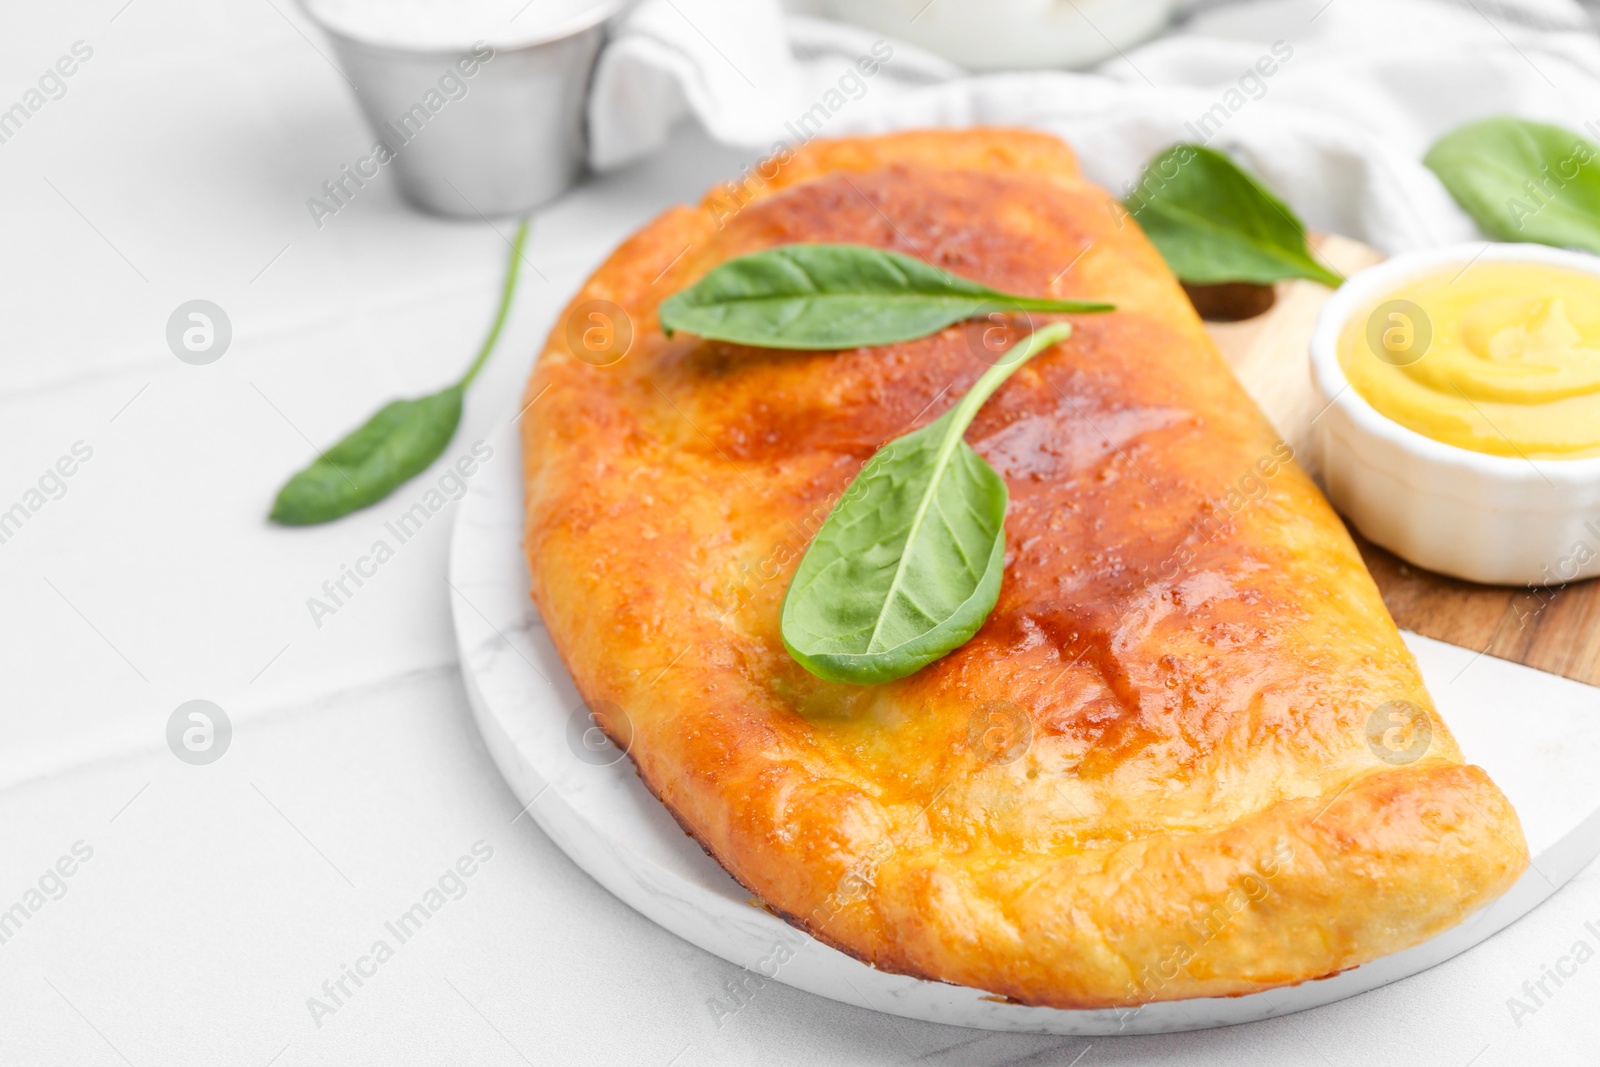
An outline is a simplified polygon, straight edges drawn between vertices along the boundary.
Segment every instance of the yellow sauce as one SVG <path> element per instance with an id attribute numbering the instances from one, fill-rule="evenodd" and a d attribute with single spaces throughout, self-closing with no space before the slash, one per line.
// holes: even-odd
<path id="1" fill-rule="evenodd" d="M 1557 267 L 1489 261 L 1411 281 L 1348 322 L 1339 341 L 1339 360 L 1350 385 L 1380 413 L 1432 439 L 1480 452 L 1539 460 L 1600 456 L 1600 277 Z"/>

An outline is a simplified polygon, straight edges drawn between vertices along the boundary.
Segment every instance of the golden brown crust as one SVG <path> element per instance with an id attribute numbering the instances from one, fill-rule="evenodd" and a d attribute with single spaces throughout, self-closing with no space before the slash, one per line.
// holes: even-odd
<path id="1" fill-rule="evenodd" d="M 601 368 L 576 358 L 563 317 L 531 378 L 526 399 L 527 545 L 535 600 L 583 695 L 624 709 L 614 724 L 647 785 L 715 858 L 778 913 L 879 968 L 970 985 L 1030 1004 L 1093 1008 L 1191 996 L 1239 994 L 1334 973 L 1427 939 L 1507 890 L 1527 861 L 1516 813 L 1480 769 L 1468 766 L 1437 716 L 1425 755 L 1405 765 L 1380 761 L 1366 738 L 1369 715 L 1390 700 L 1432 709 L 1416 668 L 1344 528 L 1230 375 L 1157 252 L 1056 139 L 1021 131 L 969 129 L 820 143 L 693 208 L 672 209 L 621 246 L 572 301 L 608 300 L 626 310 L 635 336 L 625 358 Z M 758 350 L 659 333 L 655 305 L 727 257 L 792 240 L 863 242 L 913 254 L 1004 290 L 1114 301 L 1116 313 L 1074 317 L 1075 335 L 1016 374 L 985 407 L 967 438 L 1008 480 L 1007 568 L 999 605 L 972 642 L 907 680 L 869 689 L 824 683 L 796 666 L 778 639 L 778 610 L 790 573 L 833 500 L 877 446 L 943 412 L 986 369 L 972 324 L 907 344 L 832 354 Z"/>

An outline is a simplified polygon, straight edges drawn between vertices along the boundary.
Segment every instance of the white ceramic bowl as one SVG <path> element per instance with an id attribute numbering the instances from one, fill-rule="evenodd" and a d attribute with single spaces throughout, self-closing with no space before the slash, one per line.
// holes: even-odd
<path id="1" fill-rule="evenodd" d="M 973 70 L 988 71 L 1087 67 L 1154 36 L 1169 23 L 1177 0 L 914 0 L 825 0 L 825 8 L 834 16 L 911 43 Z"/>
<path id="2" fill-rule="evenodd" d="M 1314 422 L 1315 440 L 1327 493 L 1336 508 L 1369 539 L 1421 567 L 1473 581 L 1495 584 L 1552 585 L 1600 575 L 1600 458 L 1531 461 L 1476 452 L 1430 439 L 1380 414 L 1349 385 L 1338 360 L 1338 338 L 1352 315 L 1364 315 L 1407 281 L 1473 262 L 1508 261 L 1558 266 L 1600 276 L 1600 257 L 1537 245 L 1472 243 L 1401 254 L 1349 278 L 1323 306 L 1310 345 L 1312 379 L 1326 407 Z"/>

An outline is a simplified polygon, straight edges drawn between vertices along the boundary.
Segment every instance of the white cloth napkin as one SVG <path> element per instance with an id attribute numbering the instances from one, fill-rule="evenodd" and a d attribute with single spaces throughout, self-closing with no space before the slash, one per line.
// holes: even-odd
<path id="1" fill-rule="evenodd" d="M 590 159 L 595 168 L 607 169 L 630 162 L 663 145 L 673 124 L 692 114 L 718 141 L 750 147 L 770 148 L 778 139 L 792 145 L 797 138 L 784 127 L 820 102 L 831 88 L 847 102 L 839 111 L 858 110 L 866 95 L 899 99 L 907 89 L 959 79 L 960 67 L 899 42 L 886 43 L 892 58 L 868 79 L 854 66 L 861 55 L 871 58 L 876 35 L 837 22 L 784 15 L 779 0 L 644 0 L 618 22 L 597 66 L 590 101 Z M 837 83 L 851 71 L 857 74 L 842 91 Z"/>
<path id="2" fill-rule="evenodd" d="M 910 45 L 836 22 L 784 14 L 776 0 L 645 0 L 620 20 L 597 69 L 590 111 L 591 163 L 602 170 L 631 161 L 661 145 L 673 123 L 691 115 L 718 141 L 768 151 L 778 142 L 918 126 L 1021 124 L 1056 132 L 1076 148 L 1089 177 L 1121 193 L 1156 151 L 1181 139 L 1227 151 L 1268 183 L 1313 226 L 1355 236 L 1389 252 L 1474 238 L 1478 232 L 1419 159 L 1437 136 L 1471 119 L 1504 112 L 1561 123 L 1600 139 L 1600 42 L 1584 9 L 1570 0 L 1249 0 L 1197 5 L 1167 34 L 1083 73 L 1048 71 L 973 76 Z M 880 58 L 872 77 L 860 76 L 859 57 Z M 1257 63 L 1265 57 L 1274 73 L 1261 77 Z"/>

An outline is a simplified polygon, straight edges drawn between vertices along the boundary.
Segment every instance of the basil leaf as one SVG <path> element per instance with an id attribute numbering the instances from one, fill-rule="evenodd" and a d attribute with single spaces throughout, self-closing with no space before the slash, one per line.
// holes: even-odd
<path id="1" fill-rule="evenodd" d="M 1285 204 L 1222 154 L 1198 145 L 1178 144 L 1156 157 L 1147 167 L 1138 188 L 1124 204 L 1165 259 L 1171 270 L 1184 282 L 1200 284 L 1243 282 L 1266 284 L 1285 279 L 1304 278 L 1337 287 L 1344 279 L 1315 260 L 1307 247 L 1304 226 Z"/>
<path id="2" fill-rule="evenodd" d="M 962 439 L 965 431 L 986 399 L 1024 362 L 1070 335 L 1071 326 L 1060 322 L 1042 328 L 1007 352 L 952 409 L 926 426 L 881 447 L 847 489 L 803 557 L 786 594 L 781 613 L 781 636 L 790 654 L 810 672 L 828 681 L 879 685 L 909 675 L 965 643 L 975 634 L 996 604 L 1004 569 L 1004 518 L 1009 497 L 1004 479 Z"/>
<path id="3" fill-rule="evenodd" d="M 430 466 L 445 451 L 460 422 L 465 392 L 481 370 L 497 344 L 512 301 L 530 223 L 523 218 L 511 243 L 511 253 L 495 317 L 474 359 L 457 383 L 429 396 L 391 402 L 286 483 L 279 492 L 268 518 L 283 525 L 310 525 L 331 521 L 381 500 L 406 481 Z"/>
<path id="4" fill-rule="evenodd" d="M 1485 233 L 1502 240 L 1534 242 L 1600 253 L 1600 174 L 1595 167 L 1600 147 L 1576 133 L 1562 127 L 1503 116 L 1467 124 L 1439 138 L 1422 162 L 1438 176 L 1449 192 Z"/>
<path id="5" fill-rule="evenodd" d="M 307 525 L 330 521 L 383 499 L 397 487 L 427 468 L 442 454 L 455 433 L 462 414 L 464 388 L 459 383 L 429 396 L 389 402 L 362 426 L 344 438 L 282 486 L 270 515 L 272 521 L 287 525 Z"/>
<path id="6" fill-rule="evenodd" d="M 927 336 L 955 323 L 988 311 L 1023 311 L 1081 313 L 1113 310 L 1110 304 L 1018 296 L 994 290 L 908 256 L 863 245 L 814 243 L 785 245 L 729 260 L 712 269 L 696 284 L 665 299 L 658 308 L 659 321 L 667 337 L 680 330 L 708 338 L 770 348 L 825 350 L 888 344 Z"/>

